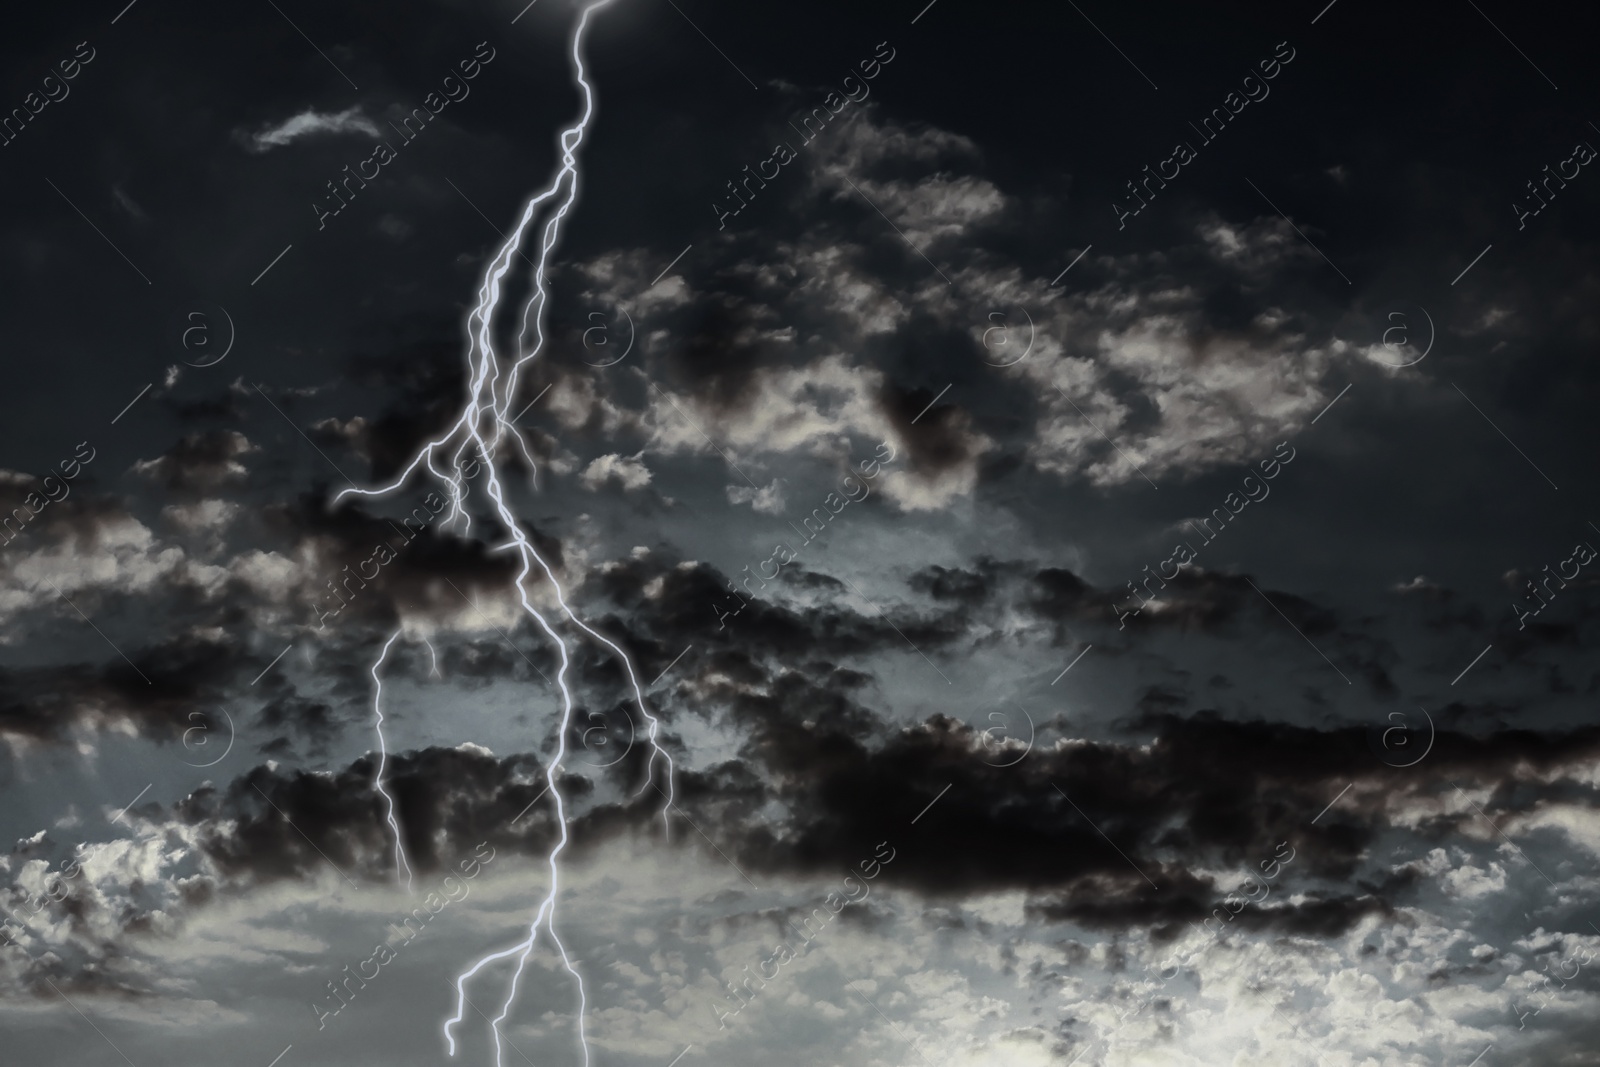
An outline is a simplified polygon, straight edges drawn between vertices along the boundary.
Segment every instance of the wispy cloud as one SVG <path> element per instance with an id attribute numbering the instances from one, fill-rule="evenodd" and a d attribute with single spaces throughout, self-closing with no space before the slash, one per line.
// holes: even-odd
<path id="1" fill-rule="evenodd" d="M 259 153 L 283 146 L 303 137 L 334 134 L 359 133 L 377 138 L 380 132 L 373 121 L 362 113 L 359 107 L 353 107 L 337 113 L 322 113 L 311 110 L 298 114 L 279 124 L 268 126 L 248 137 L 251 150 Z"/>

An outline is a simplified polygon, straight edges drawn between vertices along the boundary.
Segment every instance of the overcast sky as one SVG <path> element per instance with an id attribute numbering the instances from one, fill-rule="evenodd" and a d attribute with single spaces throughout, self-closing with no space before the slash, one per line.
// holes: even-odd
<path id="1" fill-rule="evenodd" d="M 735 4 L 718 0 L 449 0 L 367 3 L 119 1 L 17 9 L 0 38 L 0 283 L 7 327 L 0 472 L 0 1011 L 11 1055 L 33 1064 L 914 1067 L 1600 1065 L 1600 666 L 1600 418 L 1600 132 L 1591 14 L 1559 3 L 1040 3 Z"/>

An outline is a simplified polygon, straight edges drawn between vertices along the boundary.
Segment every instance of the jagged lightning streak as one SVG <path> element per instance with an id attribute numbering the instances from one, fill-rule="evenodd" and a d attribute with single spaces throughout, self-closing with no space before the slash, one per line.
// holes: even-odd
<path id="1" fill-rule="evenodd" d="M 393 833 L 397 871 L 397 875 L 403 872 L 408 893 L 412 890 L 413 878 L 411 869 L 404 852 L 401 833 L 396 817 L 394 800 L 384 787 L 384 772 L 386 767 L 387 749 L 383 729 L 384 716 L 381 707 L 382 684 L 379 671 L 392 646 L 401 635 L 401 630 L 397 630 L 387 641 L 371 669 L 371 675 L 374 681 L 373 707 L 375 715 L 375 729 L 378 740 L 380 756 L 375 781 L 375 787 L 385 800 L 387 807 L 386 819 Z"/>
<path id="2" fill-rule="evenodd" d="M 666 760 L 663 824 L 667 824 L 673 793 L 672 759 L 658 743 L 659 722 L 647 709 L 632 661 L 619 646 L 588 626 L 569 607 L 557 577 L 523 531 L 508 504 L 495 461 L 497 450 L 508 435 L 533 472 L 537 469 L 525 440 L 507 417 L 524 366 L 538 356 L 544 344 L 542 321 L 546 303 L 545 266 L 559 235 L 559 225 L 576 200 L 578 177 L 576 153 L 594 112 L 593 90 L 583 75 L 582 42 L 591 14 L 612 1 L 598 0 L 582 9 L 572 40 L 573 78 L 585 101 L 582 117 L 560 135 L 561 160 L 550 186 L 527 201 L 518 223 L 486 270 L 476 305 L 467 319 L 468 396 L 458 419 L 440 437 L 425 444 L 389 486 L 376 489 L 347 488 L 336 496 L 335 503 L 350 494 L 378 497 L 398 490 L 423 466 L 450 491 L 451 509 L 442 526 L 460 520 L 463 534 L 471 530 L 461 463 L 470 450 L 480 457 L 487 473 L 486 492 L 511 539 L 495 551 L 516 550 L 522 566 L 514 581 L 522 607 L 556 646 L 561 660 L 556 680 L 563 704 L 556 756 L 547 767 L 547 787 L 555 802 L 560 837 L 548 855 L 551 885 L 521 943 L 482 958 L 457 978 L 458 1011 L 442 1028 L 451 1056 L 457 1051 L 454 1030 L 467 1012 L 466 983 L 491 963 L 515 957 L 516 963 L 501 1012 L 491 1023 L 498 1067 L 502 1056 L 500 1026 L 511 1012 L 523 971 L 543 928 L 576 984 L 579 1000 L 577 1027 L 586 1067 L 590 1056 L 585 1033 L 586 995 L 582 981 L 556 931 L 555 913 L 559 887 L 559 857 L 568 843 L 564 798 L 556 783 L 565 756 L 574 703 L 565 677 L 570 664 L 567 645 L 529 599 L 526 582 L 535 567 L 550 584 L 563 616 L 578 628 L 613 651 L 623 663 L 639 709 L 649 723 L 650 756 L 646 766 L 646 779 L 636 796 L 653 786 L 656 757 Z M 545 225 L 533 277 L 533 290 L 524 308 L 517 355 L 502 383 L 500 360 L 495 351 L 491 329 L 505 277 L 541 204 L 564 193 Z M 439 471 L 434 459 L 447 457 L 450 474 Z"/>

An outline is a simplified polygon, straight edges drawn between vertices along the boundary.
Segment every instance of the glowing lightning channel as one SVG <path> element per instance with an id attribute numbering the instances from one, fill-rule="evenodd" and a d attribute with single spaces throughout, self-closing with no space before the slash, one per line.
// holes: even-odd
<path id="1" fill-rule="evenodd" d="M 516 550 L 522 566 L 514 581 L 522 607 L 556 646 L 561 660 L 556 679 L 563 705 L 556 756 L 547 769 L 547 787 L 555 802 L 560 838 L 548 855 L 551 885 L 521 943 L 482 958 L 457 978 L 458 1010 L 442 1027 L 451 1057 L 457 1050 L 453 1030 L 466 1016 L 466 983 L 491 963 L 515 957 L 516 964 L 500 1014 L 491 1022 L 497 1067 L 501 1067 L 501 1024 L 509 1017 L 525 965 L 542 929 L 547 932 L 576 985 L 579 998 L 577 1029 L 586 1067 L 591 1060 L 585 1033 L 586 995 L 582 981 L 556 931 L 555 915 L 559 886 L 559 857 L 568 842 L 564 797 L 557 786 L 557 775 L 564 760 L 574 704 L 565 678 L 570 662 L 567 645 L 530 601 L 525 583 L 535 567 L 550 584 L 563 615 L 581 630 L 613 651 L 624 664 L 639 709 L 648 722 L 651 751 L 639 796 L 654 785 L 656 757 L 666 760 L 666 802 L 660 814 L 669 831 L 668 811 L 673 801 L 673 762 L 658 742 L 659 722 L 646 706 L 636 672 L 626 652 L 575 616 L 553 571 L 536 550 L 507 503 L 495 460 L 498 448 L 508 434 L 532 472 L 537 470 L 526 441 L 507 417 L 524 365 L 538 357 L 545 341 L 542 320 L 547 301 L 545 266 L 560 233 L 560 224 L 576 200 L 578 181 L 576 153 L 595 110 L 592 88 L 583 75 L 582 42 L 591 14 L 612 0 L 598 0 L 582 10 L 573 37 L 574 82 L 584 97 L 583 117 L 560 135 L 561 162 L 549 187 L 526 202 L 518 223 L 486 270 L 473 311 L 467 317 L 468 398 L 458 419 L 437 439 L 427 442 L 388 486 L 376 489 L 347 488 L 335 497 L 335 504 L 349 494 L 377 497 L 397 491 L 422 466 L 449 491 L 452 506 L 442 526 L 461 520 L 463 534 L 471 530 L 461 460 L 470 451 L 481 457 L 487 473 L 486 492 L 511 540 L 497 550 Z M 541 204 L 564 194 L 546 222 L 514 360 L 502 383 L 500 360 L 494 349 L 491 327 L 505 277 Z M 445 475 L 434 462 L 445 457 L 450 473 Z"/>
<path id="2" fill-rule="evenodd" d="M 401 832 L 396 818 L 394 800 L 384 787 L 384 772 L 386 767 L 387 751 L 383 730 L 384 717 L 381 708 L 381 679 L 378 672 L 394 642 L 400 637 L 401 631 L 397 630 L 388 640 L 370 670 L 374 683 L 373 707 L 375 715 L 375 728 L 378 740 L 380 756 L 374 785 L 387 804 L 387 822 L 393 832 L 397 870 L 397 876 L 403 872 L 408 893 L 412 890 L 413 878 L 411 869 L 404 852 Z"/>

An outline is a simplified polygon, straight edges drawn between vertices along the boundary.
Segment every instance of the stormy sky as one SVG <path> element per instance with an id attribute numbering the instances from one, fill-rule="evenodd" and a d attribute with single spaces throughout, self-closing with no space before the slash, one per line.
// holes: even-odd
<path id="1" fill-rule="evenodd" d="M 9 1056 L 36 1064 L 919 1067 L 1600 1065 L 1600 665 L 1599 183 L 1593 13 L 1558 3 L 927 3 L 764 5 L 695 0 L 113 2 L 17 8 L 0 38 L 0 269 L 6 325 L 0 507 L 0 1005 Z"/>

